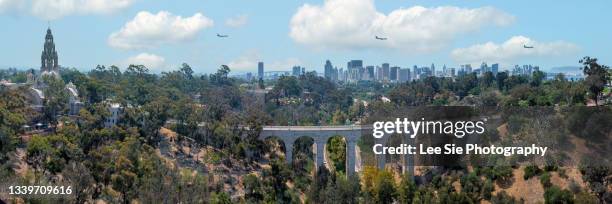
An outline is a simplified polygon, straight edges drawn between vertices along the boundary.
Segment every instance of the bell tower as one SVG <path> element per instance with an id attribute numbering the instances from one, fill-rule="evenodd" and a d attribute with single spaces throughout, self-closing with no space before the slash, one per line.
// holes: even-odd
<path id="1" fill-rule="evenodd" d="M 46 34 L 45 38 L 44 47 L 41 56 L 41 73 L 46 72 L 54 72 L 59 73 L 58 56 L 56 51 L 52 33 L 50 27 L 49 27 Z"/>

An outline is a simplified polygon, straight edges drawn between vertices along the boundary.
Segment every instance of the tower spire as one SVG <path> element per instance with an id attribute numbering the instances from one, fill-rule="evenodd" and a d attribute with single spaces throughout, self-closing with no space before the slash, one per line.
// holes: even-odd
<path id="1" fill-rule="evenodd" d="M 41 72 L 54 72 L 59 73 L 59 69 L 57 51 L 55 50 L 55 46 L 53 38 L 52 32 L 49 24 L 49 27 L 45 36 L 45 40 L 42 53 L 41 56 Z"/>

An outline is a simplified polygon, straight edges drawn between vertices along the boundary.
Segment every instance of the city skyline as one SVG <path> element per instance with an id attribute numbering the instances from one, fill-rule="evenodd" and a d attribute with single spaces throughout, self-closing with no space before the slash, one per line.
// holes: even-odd
<path id="1" fill-rule="evenodd" d="M 580 80 L 584 78 L 582 71 L 573 71 L 563 70 L 549 71 L 543 70 L 537 65 L 528 64 L 520 65 L 515 65 L 510 69 L 501 69 L 498 63 L 489 64 L 485 63 L 480 64 L 480 66 L 474 67 L 470 64 L 464 64 L 457 68 L 444 65 L 436 70 L 435 63 L 430 66 L 420 66 L 406 67 L 392 66 L 388 63 L 384 63 L 380 65 L 364 65 L 363 60 L 351 60 L 347 62 L 346 68 L 334 66 L 328 59 L 324 66 L 324 72 L 317 72 L 317 70 L 308 70 L 304 67 L 298 66 L 293 66 L 291 70 L 271 71 L 266 71 L 263 62 L 259 62 L 257 71 L 256 79 L 252 72 L 238 73 L 231 74 L 232 77 L 241 78 L 250 81 L 263 79 L 264 80 L 276 80 L 282 76 L 291 76 L 298 77 L 304 75 L 308 72 L 314 72 L 316 75 L 324 77 L 334 82 L 353 83 L 360 81 L 374 81 L 386 83 L 402 83 L 410 81 L 414 81 L 430 77 L 453 78 L 474 74 L 479 77 L 483 77 L 489 71 L 493 77 L 497 77 L 499 72 L 504 72 L 508 75 L 529 76 L 533 75 L 536 71 L 542 71 L 546 79 L 552 79 L 556 77 L 561 73 L 567 78 L 571 80 Z"/>
<path id="2" fill-rule="evenodd" d="M 259 61 L 265 62 L 267 70 L 284 71 L 296 66 L 323 73 L 326 60 L 330 60 L 339 69 L 345 62 L 355 59 L 363 60 L 363 66 L 386 63 L 404 68 L 434 64 L 440 67 L 444 65 L 456 68 L 467 63 L 477 66 L 483 62 L 500 64 L 500 70 L 509 70 L 515 65 L 534 64 L 547 71 L 550 67 L 579 66 L 578 60 L 585 55 L 599 58 L 604 63 L 610 61 L 612 54 L 604 51 L 612 43 L 605 38 L 612 33 L 608 27 L 588 35 L 579 29 L 569 29 L 568 24 L 579 28 L 585 25 L 605 25 L 604 19 L 596 17 L 611 3 L 604 1 L 591 2 L 587 5 L 568 2 L 491 2 L 477 1 L 465 2 L 447 1 L 433 2 L 423 1 L 395 2 L 360 0 L 342 0 L 260 3 L 243 1 L 233 2 L 138 2 L 129 0 L 111 1 L 106 5 L 89 4 L 83 5 L 78 1 L 65 1 L 72 4 L 54 4 L 50 1 L 9 1 L 0 2 L 0 22 L 6 28 L 0 39 L 5 47 L 0 67 L 38 68 L 38 55 L 49 20 L 55 37 L 58 55 L 63 56 L 59 66 L 89 70 L 98 65 L 117 65 L 122 69 L 131 63 L 147 65 L 154 73 L 177 69 L 182 62 L 189 63 L 198 73 L 212 73 L 222 64 L 226 64 L 237 73 L 255 72 Z M 338 7 L 349 18 L 362 26 L 341 22 L 338 16 L 330 11 Z M 376 41 L 375 35 L 387 37 L 387 41 Z M 590 12 L 576 13 L 577 7 Z M 216 34 L 228 35 L 228 38 L 217 38 Z M 471 20 L 455 20 L 456 16 Z M 353 16 L 359 12 L 367 17 Z M 539 9 L 544 5 L 552 9 Z M 529 50 L 523 46 L 535 46 Z M 427 38 L 418 37 L 425 33 Z M 274 15 L 264 15 L 274 11 Z M 458 29 L 455 24 L 464 26 Z"/>

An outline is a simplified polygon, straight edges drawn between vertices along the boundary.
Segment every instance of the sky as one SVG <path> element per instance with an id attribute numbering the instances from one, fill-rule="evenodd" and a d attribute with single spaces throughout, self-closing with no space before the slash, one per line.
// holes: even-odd
<path id="1" fill-rule="evenodd" d="M 428 66 L 433 63 L 437 66 L 458 67 L 462 64 L 500 63 L 503 70 L 518 64 L 537 64 L 545 70 L 562 66 L 579 66 L 578 61 L 584 56 L 598 57 L 604 65 L 612 62 L 612 31 L 606 9 L 612 8 L 612 1 L 596 0 L 586 2 L 541 0 L 487 1 L 340 0 L 284 1 L 259 0 L 179 0 L 0 0 L 0 46 L 0 67 L 38 68 L 46 30 L 50 25 L 53 33 L 61 67 L 73 67 L 85 71 L 93 69 L 97 65 L 116 65 L 123 69 L 130 64 L 143 64 L 156 73 L 178 69 L 182 63 L 187 63 L 198 73 L 212 73 L 221 65 L 226 63 L 235 73 L 256 72 L 258 61 L 264 61 L 266 70 L 289 71 L 296 64 L 322 73 L 324 62 L 329 59 L 335 67 L 345 67 L 350 59 L 364 59 L 364 65 L 379 65 L 386 62 L 399 67 Z M 388 40 L 376 40 L 375 36 L 386 37 Z M 216 37 L 217 33 L 229 36 L 225 38 Z M 533 47 L 527 50 L 524 45 Z"/>

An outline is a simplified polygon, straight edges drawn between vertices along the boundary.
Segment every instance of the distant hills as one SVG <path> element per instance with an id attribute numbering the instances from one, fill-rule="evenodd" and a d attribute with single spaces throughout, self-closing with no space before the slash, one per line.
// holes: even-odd
<path id="1" fill-rule="evenodd" d="M 565 73 L 578 74 L 582 74 L 582 71 L 580 66 L 562 66 L 558 67 L 553 67 L 546 71 L 557 73 Z"/>

